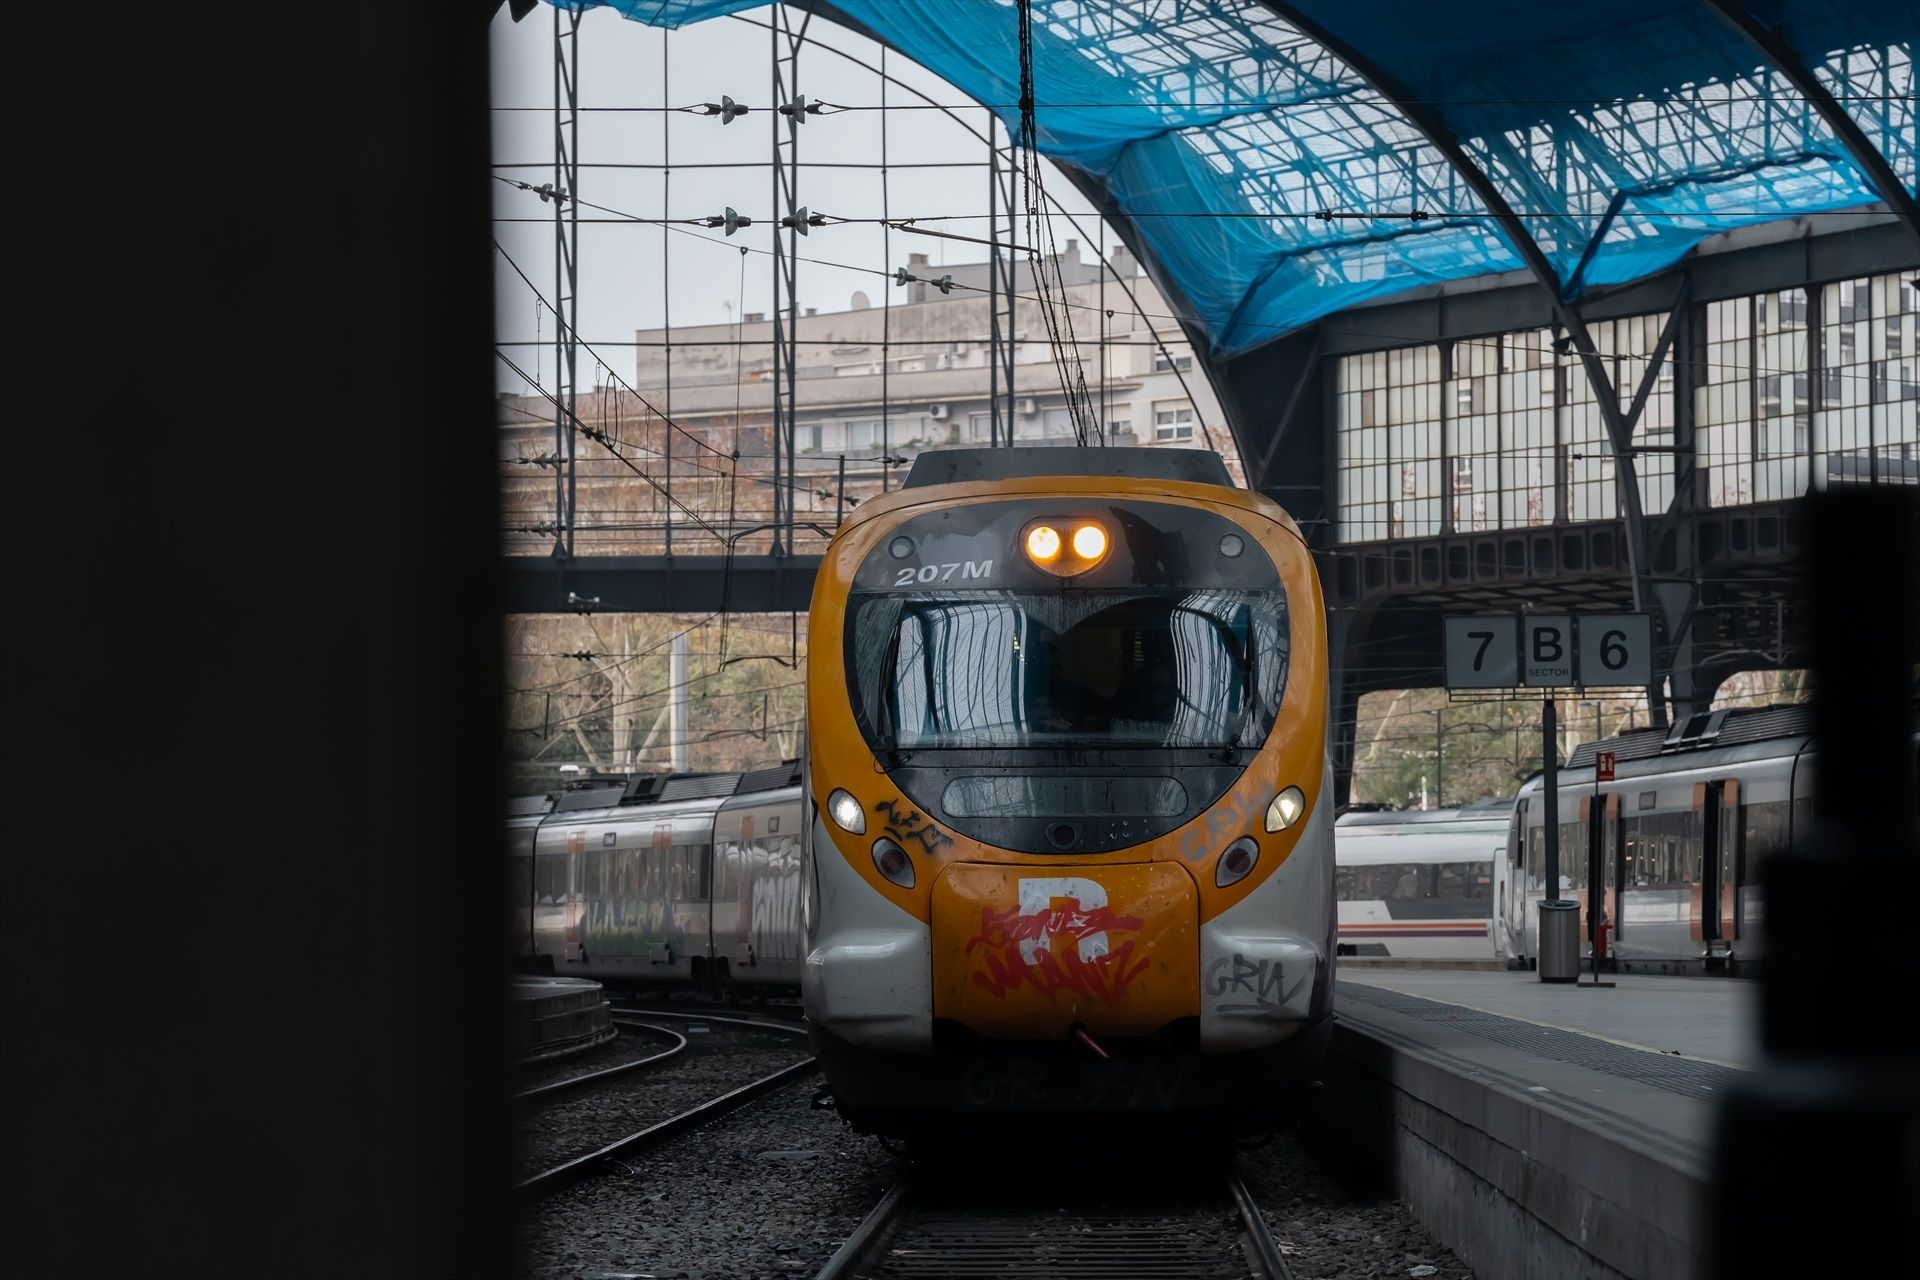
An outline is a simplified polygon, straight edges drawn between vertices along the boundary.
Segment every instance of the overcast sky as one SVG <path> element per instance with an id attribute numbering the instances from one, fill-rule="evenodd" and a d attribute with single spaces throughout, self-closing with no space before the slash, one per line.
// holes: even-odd
<path id="1" fill-rule="evenodd" d="M 730 205 L 756 221 L 736 235 L 635 223 L 586 221 L 612 215 L 581 208 L 579 322 L 581 334 L 630 379 L 633 332 L 671 320 L 674 325 L 717 323 L 772 307 L 770 213 L 773 196 L 771 170 L 771 112 L 769 8 L 663 33 L 601 7 L 582 16 L 579 40 L 582 164 L 659 165 L 670 154 L 678 168 L 581 168 L 580 199 L 645 218 L 708 216 Z M 554 12 L 544 4 L 516 25 L 503 4 L 493 24 L 494 173 L 540 185 L 553 179 Z M 937 110 L 885 113 L 888 216 L 984 215 L 987 204 L 986 147 L 960 124 Z M 881 227 L 865 224 L 816 228 L 802 243 L 799 283 L 800 305 L 844 310 L 857 289 L 880 305 L 887 273 L 921 251 L 935 263 L 982 261 L 985 248 L 895 231 L 888 254 Z M 811 100 L 869 108 L 882 102 L 879 77 L 831 52 L 837 48 L 878 66 L 881 46 L 823 20 L 815 20 L 801 54 L 798 88 Z M 496 183 L 496 240 L 549 300 L 554 298 L 553 208 L 535 195 Z M 504 259 L 495 261 L 498 335 L 515 362 L 545 382 L 551 379 L 552 350 L 516 344 L 553 336 L 553 321 Z M 882 152 L 882 112 L 867 110 L 811 117 L 799 132 L 801 161 L 879 162 Z M 800 174 L 800 202 L 816 212 L 869 219 L 882 213 L 882 176 L 876 169 L 805 167 Z M 988 114 L 942 80 L 900 56 L 887 54 L 887 71 L 942 104 L 965 105 L 961 118 L 984 132 Z M 719 101 L 724 94 L 754 109 L 732 123 L 656 108 Z M 1079 215 L 1090 208 L 1068 181 L 1049 170 L 1048 192 Z M 907 91 L 890 85 L 887 104 L 921 103 Z M 963 234 L 982 235 L 983 220 L 944 225 Z M 528 389 L 503 364 L 501 390 Z M 584 352 L 578 378 L 583 388 L 597 380 Z M 1076 234 L 1062 221 L 1053 230 L 1060 244 Z M 970 167 L 908 167 L 958 161 Z M 1109 253 L 1120 243 L 1108 230 Z"/>

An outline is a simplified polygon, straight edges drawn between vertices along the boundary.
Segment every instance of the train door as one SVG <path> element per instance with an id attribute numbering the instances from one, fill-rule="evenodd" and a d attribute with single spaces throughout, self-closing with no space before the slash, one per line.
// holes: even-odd
<path id="1" fill-rule="evenodd" d="M 1572 862 L 1584 879 L 1578 896 L 1582 909 L 1580 936 L 1590 948 L 1594 943 L 1598 921 L 1606 920 L 1610 927 L 1618 920 L 1617 891 L 1622 878 L 1620 845 L 1617 837 L 1618 829 L 1619 800 L 1617 794 L 1581 796 L 1579 829 L 1584 840 L 1584 857 L 1575 857 Z"/>
<path id="2" fill-rule="evenodd" d="M 1746 825 L 1742 808 L 1740 782 L 1736 779 L 1726 779 L 1721 788 L 1721 819 L 1719 825 L 1719 919 L 1721 939 L 1731 945 L 1743 937 L 1740 926 L 1743 913 L 1741 889 L 1747 878 L 1745 841 Z"/>
<path id="3" fill-rule="evenodd" d="M 566 834 L 566 873 L 564 919 L 564 961 L 578 963 L 584 959 L 584 882 L 585 878 L 584 861 L 586 833 L 584 829 L 576 828 Z"/>
<path id="4" fill-rule="evenodd" d="M 1497 908 L 1509 958 L 1521 966 L 1531 953 L 1526 944 L 1526 912 L 1523 905 L 1526 900 L 1526 800 L 1520 800 L 1513 807 L 1513 817 L 1507 821 L 1507 874 L 1500 888 L 1500 901 Z"/>
<path id="5" fill-rule="evenodd" d="M 1691 894 L 1690 935 L 1693 941 L 1705 944 L 1709 958 L 1729 948 L 1736 939 L 1743 828 L 1737 779 L 1721 779 L 1694 784 L 1693 808 L 1697 835 L 1698 863 Z"/>

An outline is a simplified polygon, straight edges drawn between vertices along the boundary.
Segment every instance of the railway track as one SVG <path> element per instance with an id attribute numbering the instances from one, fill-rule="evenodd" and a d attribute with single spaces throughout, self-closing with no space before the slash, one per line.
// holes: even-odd
<path id="1" fill-rule="evenodd" d="M 1093 1204 L 1039 1201 L 1025 1194 L 982 1197 L 912 1170 L 891 1188 L 817 1275 L 816 1280 L 969 1280 L 1018 1274 L 1025 1280 L 1076 1277 L 1128 1280 L 1178 1276 L 1182 1280 L 1292 1280 L 1283 1256 L 1241 1177 L 1229 1170 L 1208 1196 L 1204 1185 L 1189 1199 L 1161 1198 L 1150 1204 Z M 1030 1166 L 1040 1180 L 1052 1176 L 1043 1161 Z"/>
<path id="2" fill-rule="evenodd" d="M 602 1146 L 523 1179 L 512 1188 L 517 1199 L 524 1202 L 542 1197 L 600 1172 L 611 1162 L 637 1155 L 740 1108 L 784 1086 L 808 1076 L 818 1068 L 811 1055 Z M 619 1017 L 616 1010 L 616 1022 L 622 1025 L 647 1026 L 672 1036 L 680 1042 L 674 1049 L 646 1060 L 560 1082 L 563 1090 L 590 1081 L 596 1081 L 678 1055 L 686 1049 L 688 1039 L 676 1032 Z M 731 1018 L 701 1014 L 673 1014 L 649 1010 L 649 1017 L 682 1017 L 699 1023 L 730 1023 L 785 1034 L 804 1035 L 804 1030 L 794 1024 Z M 554 1090 L 553 1085 L 516 1095 L 516 1102 Z"/>
<path id="3" fill-rule="evenodd" d="M 522 1090 L 511 1095 L 511 1102 L 522 1104 L 563 1094 L 616 1077 L 654 1066 L 677 1057 L 687 1049 L 688 1041 L 686 1037 L 668 1028 L 643 1022 L 618 1020 L 616 1026 L 657 1033 L 672 1042 L 670 1047 L 660 1052 L 639 1059 L 598 1070 L 581 1073 L 547 1084 Z"/>

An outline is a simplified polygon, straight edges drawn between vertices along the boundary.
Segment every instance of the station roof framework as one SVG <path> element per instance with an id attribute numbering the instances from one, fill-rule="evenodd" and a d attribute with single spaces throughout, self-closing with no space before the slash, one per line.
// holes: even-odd
<path id="1" fill-rule="evenodd" d="M 1886 205 L 1910 221 L 1915 202 L 1914 17 L 1909 0 L 1627 0 L 1604 7 L 1507 0 L 1441 6 L 1415 0 L 1033 0 L 1033 56 L 1040 151 L 1097 194 L 1178 302 L 1189 330 L 1219 359 L 1236 356 L 1339 310 L 1427 286 L 1528 267 L 1568 302 L 1667 269 L 1710 236 L 1758 223 Z M 1015 0 L 835 0 L 810 7 L 882 40 L 989 108 L 1018 131 L 1019 55 Z M 758 7 L 763 0 L 560 0 L 564 8 L 610 7 L 635 20 L 669 28 Z"/>

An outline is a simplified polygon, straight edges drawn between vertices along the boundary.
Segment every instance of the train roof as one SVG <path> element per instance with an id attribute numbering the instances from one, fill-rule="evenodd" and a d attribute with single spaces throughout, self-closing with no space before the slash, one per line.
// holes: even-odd
<path id="1" fill-rule="evenodd" d="M 1355 809 L 1343 814 L 1336 822 L 1336 830 L 1377 830 L 1384 833 L 1415 827 L 1437 827 L 1462 824 L 1499 824 L 1504 829 L 1515 803 L 1515 797 L 1486 798 L 1466 806 L 1429 810 Z"/>
<path id="2" fill-rule="evenodd" d="M 952 448 L 923 451 L 915 459 L 903 487 L 911 488 L 958 483 L 1056 476 L 1091 476 L 1175 481 L 1232 487 L 1232 480 L 1219 454 L 1197 449 L 1133 446 L 1121 447 L 1040 446 L 1036 447 Z"/>
<path id="3" fill-rule="evenodd" d="M 1577 745 L 1563 767 L 1570 769 L 1592 768 L 1598 750 L 1613 751 L 1617 763 L 1621 763 L 1720 748 L 1784 740 L 1809 738 L 1813 732 L 1811 707 L 1802 703 L 1754 708 L 1733 708 L 1703 713 L 1677 720 L 1667 729 L 1649 728 Z"/>
<path id="4" fill-rule="evenodd" d="M 508 799 L 508 817 L 529 817 L 555 813 L 672 803 L 705 799 L 717 800 L 800 785 L 800 764 L 796 758 L 776 765 L 743 772 L 646 773 L 624 778 L 595 778 L 579 788 Z"/>

